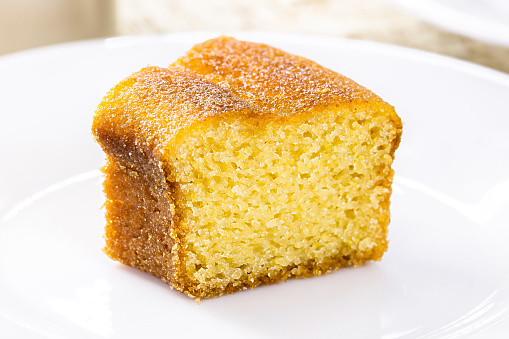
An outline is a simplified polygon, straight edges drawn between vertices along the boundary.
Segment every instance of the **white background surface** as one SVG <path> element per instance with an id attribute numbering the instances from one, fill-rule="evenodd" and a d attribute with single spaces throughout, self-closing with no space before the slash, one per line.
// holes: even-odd
<path id="1" fill-rule="evenodd" d="M 236 34 L 239 38 L 262 41 L 310 58 L 350 77 L 369 88 L 395 106 L 404 123 L 403 141 L 397 152 L 389 251 L 381 263 L 372 263 L 357 269 L 346 269 L 318 278 L 291 281 L 196 303 L 155 278 L 109 260 L 102 252 L 103 200 L 98 169 L 103 161 L 103 154 L 91 138 L 90 127 L 94 109 L 108 89 L 125 76 L 148 65 L 166 66 L 197 42 L 216 34 L 197 33 L 123 38 L 77 43 L 36 50 L 0 58 L 0 83 L 2 122 L 0 129 L 0 149 L 2 156 L 0 175 L 0 328 L 12 338 L 126 338 L 171 336 L 246 337 L 299 337 L 402 338 L 458 336 L 503 337 L 509 333 L 509 262 L 507 210 L 509 206 L 509 150 L 507 97 L 509 77 L 469 64 L 416 51 L 365 42 L 327 39 L 313 36 L 291 36 L 255 33 Z"/>
<path id="2" fill-rule="evenodd" d="M 509 47 L 509 2 L 505 0 L 391 0 L 403 8 L 433 24 L 450 31 L 491 43 Z"/>

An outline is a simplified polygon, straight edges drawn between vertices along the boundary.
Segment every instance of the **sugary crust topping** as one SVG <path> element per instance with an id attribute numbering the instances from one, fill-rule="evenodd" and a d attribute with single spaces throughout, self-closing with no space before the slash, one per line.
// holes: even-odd
<path id="1" fill-rule="evenodd" d="M 231 93 L 190 71 L 182 68 L 170 68 L 148 67 L 126 78 L 113 88 L 102 101 L 98 108 L 94 119 L 93 130 L 97 138 L 103 135 L 120 135 L 131 136 L 149 143 L 155 146 L 164 146 L 165 141 L 174 136 L 178 131 L 196 121 L 203 120 L 211 116 L 228 114 L 251 115 L 256 115 L 261 113 L 244 101 L 234 97 Z"/>
<path id="2" fill-rule="evenodd" d="M 278 49 L 259 43 L 246 42 L 227 37 L 219 37 L 204 42 L 195 46 L 183 57 L 178 60 L 175 65 L 189 68 L 209 80 L 230 91 L 236 96 L 245 100 L 250 104 L 258 106 L 263 111 L 275 114 L 287 114 L 312 110 L 320 110 L 336 104 L 382 101 L 379 97 L 350 79 L 307 59 L 287 53 Z"/>
<path id="3" fill-rule="evenodd" d="M 219 37 L 197 45 L 170 68 L 148 67 L 129 76 L 114 87 L 101 102 L 94 117 L 93 134 L 108 154 L 125 163 L 142 163 L 147 160 L 159 161 L 160 151 L 168 146 L 171 140 L 196 122 L 204 121 L 211 117 L 223 119 L 237 116 L 266 120 L 278 120 L 282 122 L 291 117 L 303 117 L 320 112 L 340 113 L 347 105 L 351 111 L 360 106 L 371 107 L 369 111 L 387 115 L 401 129 L 401 122 L 393 108 L 370 91 L 347 78 L 312 61 L 263 44 L 240 41 L 226 37 Z"/>

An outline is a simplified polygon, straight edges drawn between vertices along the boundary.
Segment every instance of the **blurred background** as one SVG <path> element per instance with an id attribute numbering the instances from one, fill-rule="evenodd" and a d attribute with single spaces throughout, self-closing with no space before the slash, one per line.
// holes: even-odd
<path id="1" fill-rule="evenodd" d="M 509 0 L 249 0 L 0 0 L 0 55 L 56 43 L 110 36 L 169 33 L 188 31 L 265 31 L 313 34 L 369 40 L 415 48 L 450 56 L 469 61 L 509 73 Z"/>

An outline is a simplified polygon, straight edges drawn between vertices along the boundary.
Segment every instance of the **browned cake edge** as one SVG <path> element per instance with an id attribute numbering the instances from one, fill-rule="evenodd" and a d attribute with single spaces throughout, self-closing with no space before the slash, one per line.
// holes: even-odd
<path id="1" fill-rule="evenodd" d="M 106 198 L 105 207 L 106 211 L 105 242 L 104 252 L 112 259 L 157 276 L 174 288 L 183 291 L 181 270 L 182 261 L 180 256 L 182 252 L 175 250 L 181 242 L 179 234 L 175 232 L 176 216 L 173 200 L 174 196 L 172 187 L 168 185 L 157 185 L 155 181 L 128 168 L 111 158 L 107 158 L 107 163 L 102 169 L 104 176 L 103 188 Z"/>
<path id="2" fill-rule="evenodd" d="M 192 70 L 207 79 L 230 91 L 236 96 L 246 101 L 251 105 L 259 107 L 262 111 L 277 114 L 287 114 L 300 113 L 308 111 L 321 111 L 338 104 L 352 103 L 383 102 L 381 98 L 369 90 L 347 77 L 306 58 L 292 54 L 265 44 L 238 40 L 232 37 L 220 36 L 195 45 L 183 56 L 171 65 L 178 66 Z"/>
<path id="3" fill-rule="evenodd" d="M 212 117 L 223 117 L 232 114 L 248 118 L 262 115 L 260 111 L 234 96 L 226 90 L 187 69 L 177 68 L 146 67 L 122 80 L 108 92 L 97 108 L 92 125 L 92 132 L 96 140 L 107 154 L 140 173 L 144 172 L 147 162 L 150 168 L 161 167 L 162 151 L 168 142 L 185 127 Z"/>

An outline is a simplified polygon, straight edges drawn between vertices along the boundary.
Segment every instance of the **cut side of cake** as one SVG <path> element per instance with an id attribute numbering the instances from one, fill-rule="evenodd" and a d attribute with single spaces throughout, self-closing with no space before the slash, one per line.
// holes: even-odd
<path id="1" fill-rule="evenodd" d="M 199 44 L 168 68 L 148 67 L 125 79 L 110 91 L 99 106 L 94 119 L 93 134 L 107 155 L 104 189 L 106 196 L 106 253 L 113 259 L 159 277 L 173 287 L 195 298 L 210 298 L 263 284 L 274 283 L 292 277 L 316 276 L 349 266 L 358 266 L 370 260 L 380 260 L 388 248 L 387 229 L 390 219 L 389 207 L 393 174 L 391 167 L 401 136 L 402 124 L 393 107 L 368 90 L 349 79 L 311 61 L 262 44 L 239 41 L 232 38 L 221 37 Z"/>

